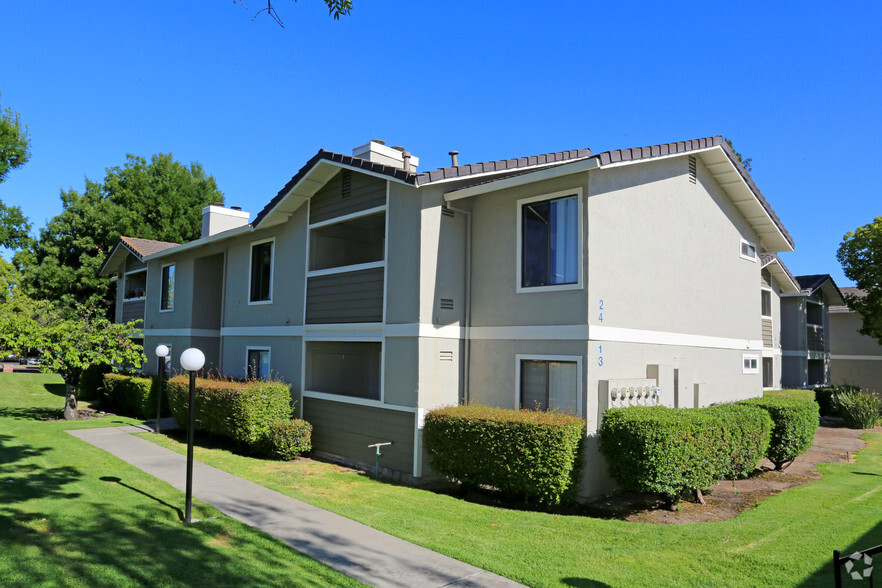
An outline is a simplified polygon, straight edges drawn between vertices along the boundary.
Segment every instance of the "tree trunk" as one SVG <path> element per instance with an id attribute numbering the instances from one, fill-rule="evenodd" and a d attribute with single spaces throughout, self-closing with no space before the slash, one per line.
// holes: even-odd
<path id="1" fill-rule="evenodd" d="M 64 420 L 77 420 L 79 417 L 79 413 L 77 407 L 76 393 L 77 389 L 70 385 L 66 385 L 66 396 L 64 412 Z"/>

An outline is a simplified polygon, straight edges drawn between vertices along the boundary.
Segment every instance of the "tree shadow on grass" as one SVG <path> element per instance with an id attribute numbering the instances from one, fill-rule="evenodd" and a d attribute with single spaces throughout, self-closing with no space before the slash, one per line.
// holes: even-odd
<path id="1" fill-rule="evenodd" d="M 53 420 L 62 417 L 63 413 L 63 408 L 55 409 L 44 407 L 4 407 L 0 409 L 0 418 L 10 418 L 18 420 Z"/>
<path id="2" fill-rule="evenodd" d="M 340 584 L 338 573 L 272 540 L 260 532 L 224 517 L 189 526 L 180 522 L 181 512 L 160 496 L 154 496 L 113 476 L 104 488 L 93 481 L 100 473 L 68 465 L 52 468 L 53 458 L 58 458 L 58 448 L 30 446 L 19 437 L 0 435 L 0 573 L 4 586 L 56 585 L 60 582 L 72 585 L 278 585 L 323 586 Z M 161 487 L 171 500 L 182 493 Z M 125 490 L 113 490 L 116 480 Z"/>
<path id="3" fill-rule="evenodd" d="M 66 397 L 66 384 L 62 383 L 46 383 L 42 386 L 44 386 L 45 390 L 51 394 L 64 398 Z"/>

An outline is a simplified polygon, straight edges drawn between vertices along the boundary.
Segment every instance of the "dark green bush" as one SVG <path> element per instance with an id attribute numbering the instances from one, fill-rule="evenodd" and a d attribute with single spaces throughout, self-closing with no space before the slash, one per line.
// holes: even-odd
<path id="1" fill-rule="evenodd" d="M 90 365 L 80 375 L 77 397 L 80 400 L 94 400 L 98 399 L 102 388 L 104 376 L 112 371 L 111 365 L 105 364 Z"/>
<path id="2" fill-rule="evenodd" d="M 882 416 L 882 399 L 873 394 L 867 394 L 857 391 L 855 392 L 844 392 L 836 395 L 833 400 L 834 407 L 843 419 L 847 427 L 857 429 L 866 429 L 874 427 L 876 423 Z"/>
<path id="3" fill-rule="evenodd" d="M 735 404 L 724 404 L 703 409 L 721 418 L 722 428 L 718 439 L 723 449 L 717 475 L 719 479 L 734 479 L 746 477 L 755 470 L 758 463 L 767 454 L 774 424 L 767 412 L 758 407 Z"/>
<path id="4" fill-rule="evenodd" d="M 286 461 L 290 460 L 311 450 L 311 438 L 312 426 L 307 422 L 301 419 L 281 420 L 270 423 L 268 430 L 259 444 L 259 451 L 263 456 Z"/>
<path id="5" fill-rule="evenodd" d="M 753 470 L 768 448 L 772 425 L 771 419 L 763 411 L 752 407 L 733 405 L 722 405 L 701 409 L 675 409 L 663 407 L 634 407 L 605 410 L 599 433 L 599 447 L 607 462 L 611 475 L 625 490 L 663 494 L 671 503 L 676 503 L 682 494 L 698 489 L 707 489 L 720 479 L 745 476 Z"/>
<path id="6" fill-rule="evenodd" d="M 820 415 L 825 416 L 839 416 L 835 403 L 835 399 L 837 395 L 848 392 L 861 392 L 857 386 L 843 385 L 832 387 L 819 387 L 814 389 L 815 399 L 819 406 L 820 410 Z"/>
<path id="7" fill-rule="evenodd" d="M 106 404 L 108 409 L 123 415 L 146 419 L 156 416 L 156 391 L 153 378 L 148 376 L 130 375 L 115 373 L 104 374 L 104 392 L 101 404 Z"/>
<path id="8" fill-rule="evenodd" d="M 816 402 L 777 397 L 771 398 L 757 398 L 741 401 L 740 404 L 757 406 L 767 411 L 775 423 L 767 456 L 777 469 L 783 469 L 811 446 L 816 431 L 819 425 L 819 407 Z"/>
<path id="9" fill-rule="evenodd" d="M 555 504 L 570 497 L 575 492 L 582 463 L 582 450 L 585 434 L 585 421 L 577 416 L 553 412 L 511 410 L 472 405 L 466 405 L 433 410 L 425 416 L 424 440 L 433 470 L 443 476 L 461 482 L 465 487 L 490 486 L 512 497 L 521 498 L 543 504 Z"/>
<path id="10" fill-rule="evenodd" d="M 290 418 L 292 410 L 289 385 L 279 381 L 251 380 L 242 382 L 208 378 L 196 378 L 195 429 L 228 438 L 238 443 L 256 448 L 270 428 L 271 423 Z M 170 379 L 166 387 L 169 406 L 176 421 L 180 424 L 188 423 L 189 377 L 183 374 Z"/>

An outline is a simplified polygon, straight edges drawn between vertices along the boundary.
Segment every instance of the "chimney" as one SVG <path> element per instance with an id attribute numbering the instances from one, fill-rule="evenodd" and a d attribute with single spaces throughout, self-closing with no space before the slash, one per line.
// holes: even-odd
<path id="1" fill-rule="evenodd" d="M 451 156 L 451 163 L 452 167 L 457 167 L 458 165 L 458 160 L 457 155 L 458 157 L 459 152 L 455 150 L 451 151 L 449 151 L 449 155 Z"/>
<path id="2" fill-rule="evenodd" d="M 202 209 L 202 226 L 201 237 L 203 238 L 243 226 L 247 225 L 250 215 L 248 212 L 242 211 L 240 207 L 225 208 L 217 204 L 206 207 Z"/>
<path id="3" fill-rule="evenodd" d="M 357 147 L 352 150 L 352 156 L 373 162 L 414 172 L 419 164 L 419 158 L 413 156 L 402 147 L 398 146 L 392 147 L 387 146 L 384 141 L 378 140 L 373 140 L 365 144 Z M 405 153 L 408 157 L 408 161 L 405 163 Z"/>

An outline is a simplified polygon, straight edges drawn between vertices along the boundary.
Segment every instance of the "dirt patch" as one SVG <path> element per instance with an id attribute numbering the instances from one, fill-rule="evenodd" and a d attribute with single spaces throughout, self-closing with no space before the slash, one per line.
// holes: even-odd
<path id="1" fill-rule="evenodd" d="M 822 426 L 818 428 L 813 444 L 807 452 L 798 458 L 783 471 L 774 471 L 772 463 L 765 459 L 760 463 L 754 475 L 747 479 L 721 482 L 712 487 L 711 492 L 704 495 L 706 504 L 702 505 L 696 501 L 682 501 L 678 512 L 665 509 L 664 502 L 659 496 L 626 492 L 617 492 L 589 504 L 588 508 L 593 515 L 630 521 L 660 524 L 682 524 L 728 520 L 736 516 L 741 512 L 754 507 L 763 500 L 790 488 L 820 478 L 817 468 L 818 463 L 853 461 L 855 453 L 867 445 L 859 437 L 868 431 L 843 428 L 840 423 L 832 419 L 822 419 Z"/>

